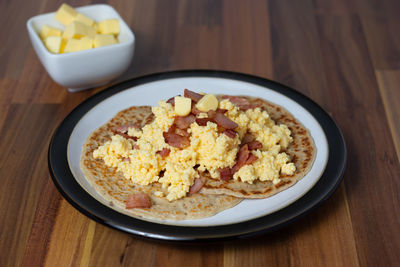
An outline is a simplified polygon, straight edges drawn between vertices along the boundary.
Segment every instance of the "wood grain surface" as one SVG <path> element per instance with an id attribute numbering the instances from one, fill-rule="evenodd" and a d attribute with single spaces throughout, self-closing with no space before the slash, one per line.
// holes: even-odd
<path id="1" fill-rule="evenodd" d="M 294 223 L 274 233 L 249 239 L 205 244 L 177 244 L 146 240 L 114 230 L 97 223 L 83 215 L 64 200 L 51 181 L 47 165 L 47 150 L 52 133 L 65 116 L 77 105 L 106 86 L 72 94 L 51 79 L 39 61 L 29 41 L 25 22 L 34 15 L 55 11 L 63 1 L 47 0 L 42 1 L 4 0 L 0 2 L 0 34 L 2 40 L 0 54 L 0 266 L 274 266 L 398 266 L 400 259 L 400 97 L 400 0 L 264 0 L 244 1 L 240 0 L 108 1 L 120 14 L 135 33 L 137 41 L 134 59 L 128 71 L 113 83 L 155 72 L 183 69 L 213 69 L 237 71 L 272 79 L 292 87 L 310 97 L 330 113 L 343 132 L 348 150 L 347 169 L 343 181 L 333 196 L 314 212 Z M 76 7 L 102 1 L 66 1 Z"/>

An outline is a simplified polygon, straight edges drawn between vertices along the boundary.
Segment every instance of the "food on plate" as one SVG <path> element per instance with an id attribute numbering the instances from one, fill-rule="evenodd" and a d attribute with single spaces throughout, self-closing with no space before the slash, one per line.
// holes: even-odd
<path id="1" fill-rule="evenodd" d="M 132 107 L 118 113 L 113 119 L 90 135 L 83 147 L 81 161 L 81 167 L 86 177 L 102 196 L 125 213 L 146 218 L 179 220 L 209 217 L 223 210 L 233 207 L 245 198 L 264 198 L 277 193 L 294 184 L 308 172 L 312 165 L 316 150 L 312 139 L 308 132 L 290 113 L 278 106 L 257 98 L 207 94 L 201 94 L 185 89 L 183 96 L 172 97 L 166 101 L 160 101 L 157 107 Z"/>
<path id="2" fill-rule="evenodd" d="M 68 53 L 116 44 L 119 42 L 117 38 L 120 32 L 120 25 L 118 19 L 107 19 L 100 22 L 99 23 L 84 14 L 78 12 L 72 7 L 67 4 L 62 4 L 55 14 L 55 19 L 65 26 L 64 30 L 47 25 L 43 25 L 39 35 L 48 50 L 55 54 Z"/>

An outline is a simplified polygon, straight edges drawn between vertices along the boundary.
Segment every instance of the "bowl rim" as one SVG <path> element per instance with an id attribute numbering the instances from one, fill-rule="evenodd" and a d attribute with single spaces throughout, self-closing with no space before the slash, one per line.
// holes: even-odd
<path id="1" fill-rule="evenodd" d="M 92 5 L 87 5 L 74 8 L 79 11 L 80 10 L 88 8 L 96 8 L 105 7 L 111 9 L 117 16 L 121 23 L 125 26 L 128 31 L 128 37 L 129 37 L 128 41 L 112 45 L 95 48 L 68 53 L 56 54 L 50 52 L 45 46 L 44 42 L 40 38 L 38 33 L 33 26 L 33 22 L 41 19 L 41 17 L 52 15 L 54 16 L 56 12 L 50 12 L 33 16 L 27 20 L 26 24 L 28 32 L 32 35 L 31 42 L 39 42 L 40 44 L 39 46 L 42 51 L 44 51 L 44 56 L 52 58 L 57 57 L 61 58 L 70 57 L 76 55 L 80 55 L 90 53 L 94 54 L 97 53 L 102 53 L 102 51 L 121 48 L 127 46 L 131 46 L 135 41 L 135 36 L 132 30 L 121 16 L 117 11 L 117 10 L 110 5 L 106 4 L 94 4 Z"/>

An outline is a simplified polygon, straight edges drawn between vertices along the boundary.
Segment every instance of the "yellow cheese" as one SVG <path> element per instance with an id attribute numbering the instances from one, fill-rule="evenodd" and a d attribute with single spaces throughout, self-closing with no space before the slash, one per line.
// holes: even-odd
<path id="1" fill-rule="evenodd" d="M 196 106 L 200 111 L 205 112 L 212 110 L 214 110 L 215 111 L 218 107 L 218 101 L 216 97 L 212 94 L 207 94 L 201 98 L 198 102 Z"/>
<path id="2" fill-rule="evenodd" d="M 72 38 L 79 39 L 85 36 L 89 37 L 94 38 L 95 34 L 96 34 L 95 29 L 91 27 L 78 21 L 74 21 L 67 25 L 65 30 L 63 34 L 63 38 L 66 39 L 70 39 Z"/>
<path id="3" fill-rule="evenodd" d="M 85 50 L 93 48 L 93 39 L 89 37 L 86 37 L 86 36 L 80 39 L 80 50 Z"/>
<path id="4" fill-rule="evenodd" d="M 85 50 L 93 48 L 93 39 L 89 37 L 84 37 L 80 39 L 69 39 L 66 44 L 64 51 L 64 53 L 76 52 L 77 51 Z"/>
<path id="5" fill-rule="evenodd" d="M 61 30 L 47 25 L 43 25 L 43 26 L 39 34 L 42 40 L 45 40 L 47 37 L 52 36 L 60 36 L 62 35 L 62 31 Z"/>
<path id="6" fill-rule="evenodd" d="M 72 7 L 67 4 L 63 3 L 57 11 L 55 17 L 59 22 L 65 25 L 67 25 L 69 24 L 76 18 L 77 14 L 76 10 Z"/>
<path id="7" fill-rule="evenodd" d="M 86 16 L 81 13 L 78 13 L 75 19 L 75 20 L 87 25 L 88 26 L 89 26 L 93 27 L 94 23 L 94 20 Z"/>
<path id="8" fill-rule="evenodd" d="M 184 116 L 188 115 L 191 111 L 191 99 L 189 98 L 177 96 L 174 98 L 175 102 L 175 113 L 179 116 Z"/>
<path id="9" fill-rule="evenodd" d="M 108 34 L 96 34 L 93 42 L 94 48 L 103 47 L 101 46 L 106 46 L 118 43 L 119 42 L 115 39 L 114 35 Z"/>
<path id="10" fill-rule="evenodd" d="M 45 44 L 47 48 L 50 52 L 55 53 L 55 54 L 60 53 L 61 44 L 62 40 L 61 36 L 48 36 L 45 40 Z"/>
<path id="11" fill-rule="evenodd" d="M 78 39 L 69 39 L 66 44 L 64 51 L 64 53 L 67 53 L 79 51 L 81 46 L 80 45 L 80 40 Z"/>
<path id="12" fill-rule="evenodd" d="M 59 53 L 61 54 L 65 52 L 65 48 L 67 43 L 67 41 L 63 39 L 61 39 L 61 44 Z"/>
<path id="13" fill-rule="evenodd" d="M 104 34 L 112 34 L 117 35 L 120 33 L 120 29 L 119 20 L 117 19 L 107 19 L 109 20 L 100 21 L 98 29 L 99 33 Z"/>

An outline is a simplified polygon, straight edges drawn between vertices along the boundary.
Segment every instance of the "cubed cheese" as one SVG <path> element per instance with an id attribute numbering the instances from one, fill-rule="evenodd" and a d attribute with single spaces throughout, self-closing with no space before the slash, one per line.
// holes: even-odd
<path id="1" fill-rule="evenodd" d="M 117 19 L 107 19 L 109 20 L 100 21 L 98 29 L 99 33 L 104 34 L 112 34 L 117 35 L 120 33 L 120 29 L 119 20 Z"/>
<path id="2" fill-rule="evenodd" d="M 175 113 L 179 116 L 187 116 L 191 111 L 191 99 L 189 98 L 177 96 L 174 98 L 175 102 L 175 107 L 174 105 Z"/>
<path id="3" fill-rule="evenodd" d="M 201 98 L 198 102 L 196 106 L 196 108 L 203 112 L 208 112 L 206 111 L 214 110 L 215 111 L 218 107 L 218 101 L 216 97 L 212 94 L 207 94 Z"/>
<path id="4" fill-rule="evenodd" d="M 118 42 L 114 36 L 115 35 L 109 34 L 96 34 L 94 40 L 93 44 L 95 48 L 102 47 L 102 46 L 106 46 L 118 43 Z"/>
<path id="5" fill-rule="evenodd" d="M 83 13 L 78 13 L 75 19 L 76 20 L 82 23 L 88 25 L 86 26 L 90 26 L 93 27 L 94 23 L 94 20 L 82 14 Z"/>
<path id="6" fill-rule="evenodd" d="M 69 39 L 66 44 L 64 51 L 64 53 L 68 53 L 73 52 L 80 51 L 80 47 L 81 47 L 79 39 Z"/>
<path id="7" fill-rule="evenodd" d="M 62 35 L 62 31 L 61 30 L 47 25 L 43 25 L 43 26 L 39 34 L 42 40 L 45 40 L 47 37 L 52 36 L 60 36 Z"/>
<path id="8" fill-rule="evenodd" d="M 61 36 L 48 36 L 45 40 L 45 44 L 48 50 L 53 53 L 57 54 L 60 53 L 61 44 L 62 40 Z"/>
<path id="9" fill-rule="evenodd" d="M 93 48 L 93 39 L 89 37 L 84 37 L 80 39 L 80 50 L 85 50 Z"/>
<path id="10" fill-rule="evenodd" d="M 77 15 L 77 13 L 75 9 L 67 4 L 63 3 L 57 11 L 55 17 L 58 21 L 65 25 L 67 25 L 71 23 L 75 18 Z"/>
<path id="11" fill-rule="evenodd" d="M 66 39 L 70 39 L 72 38 L 79 39 L 85 36 L 92 38 L 94 38 L 95 34 L 96 34 L 95 29 L 81 22 L 77 21 L 72 21 L 71 23 L 67 25 L 65 30 L 63 34 L 63 38 Z"/>

